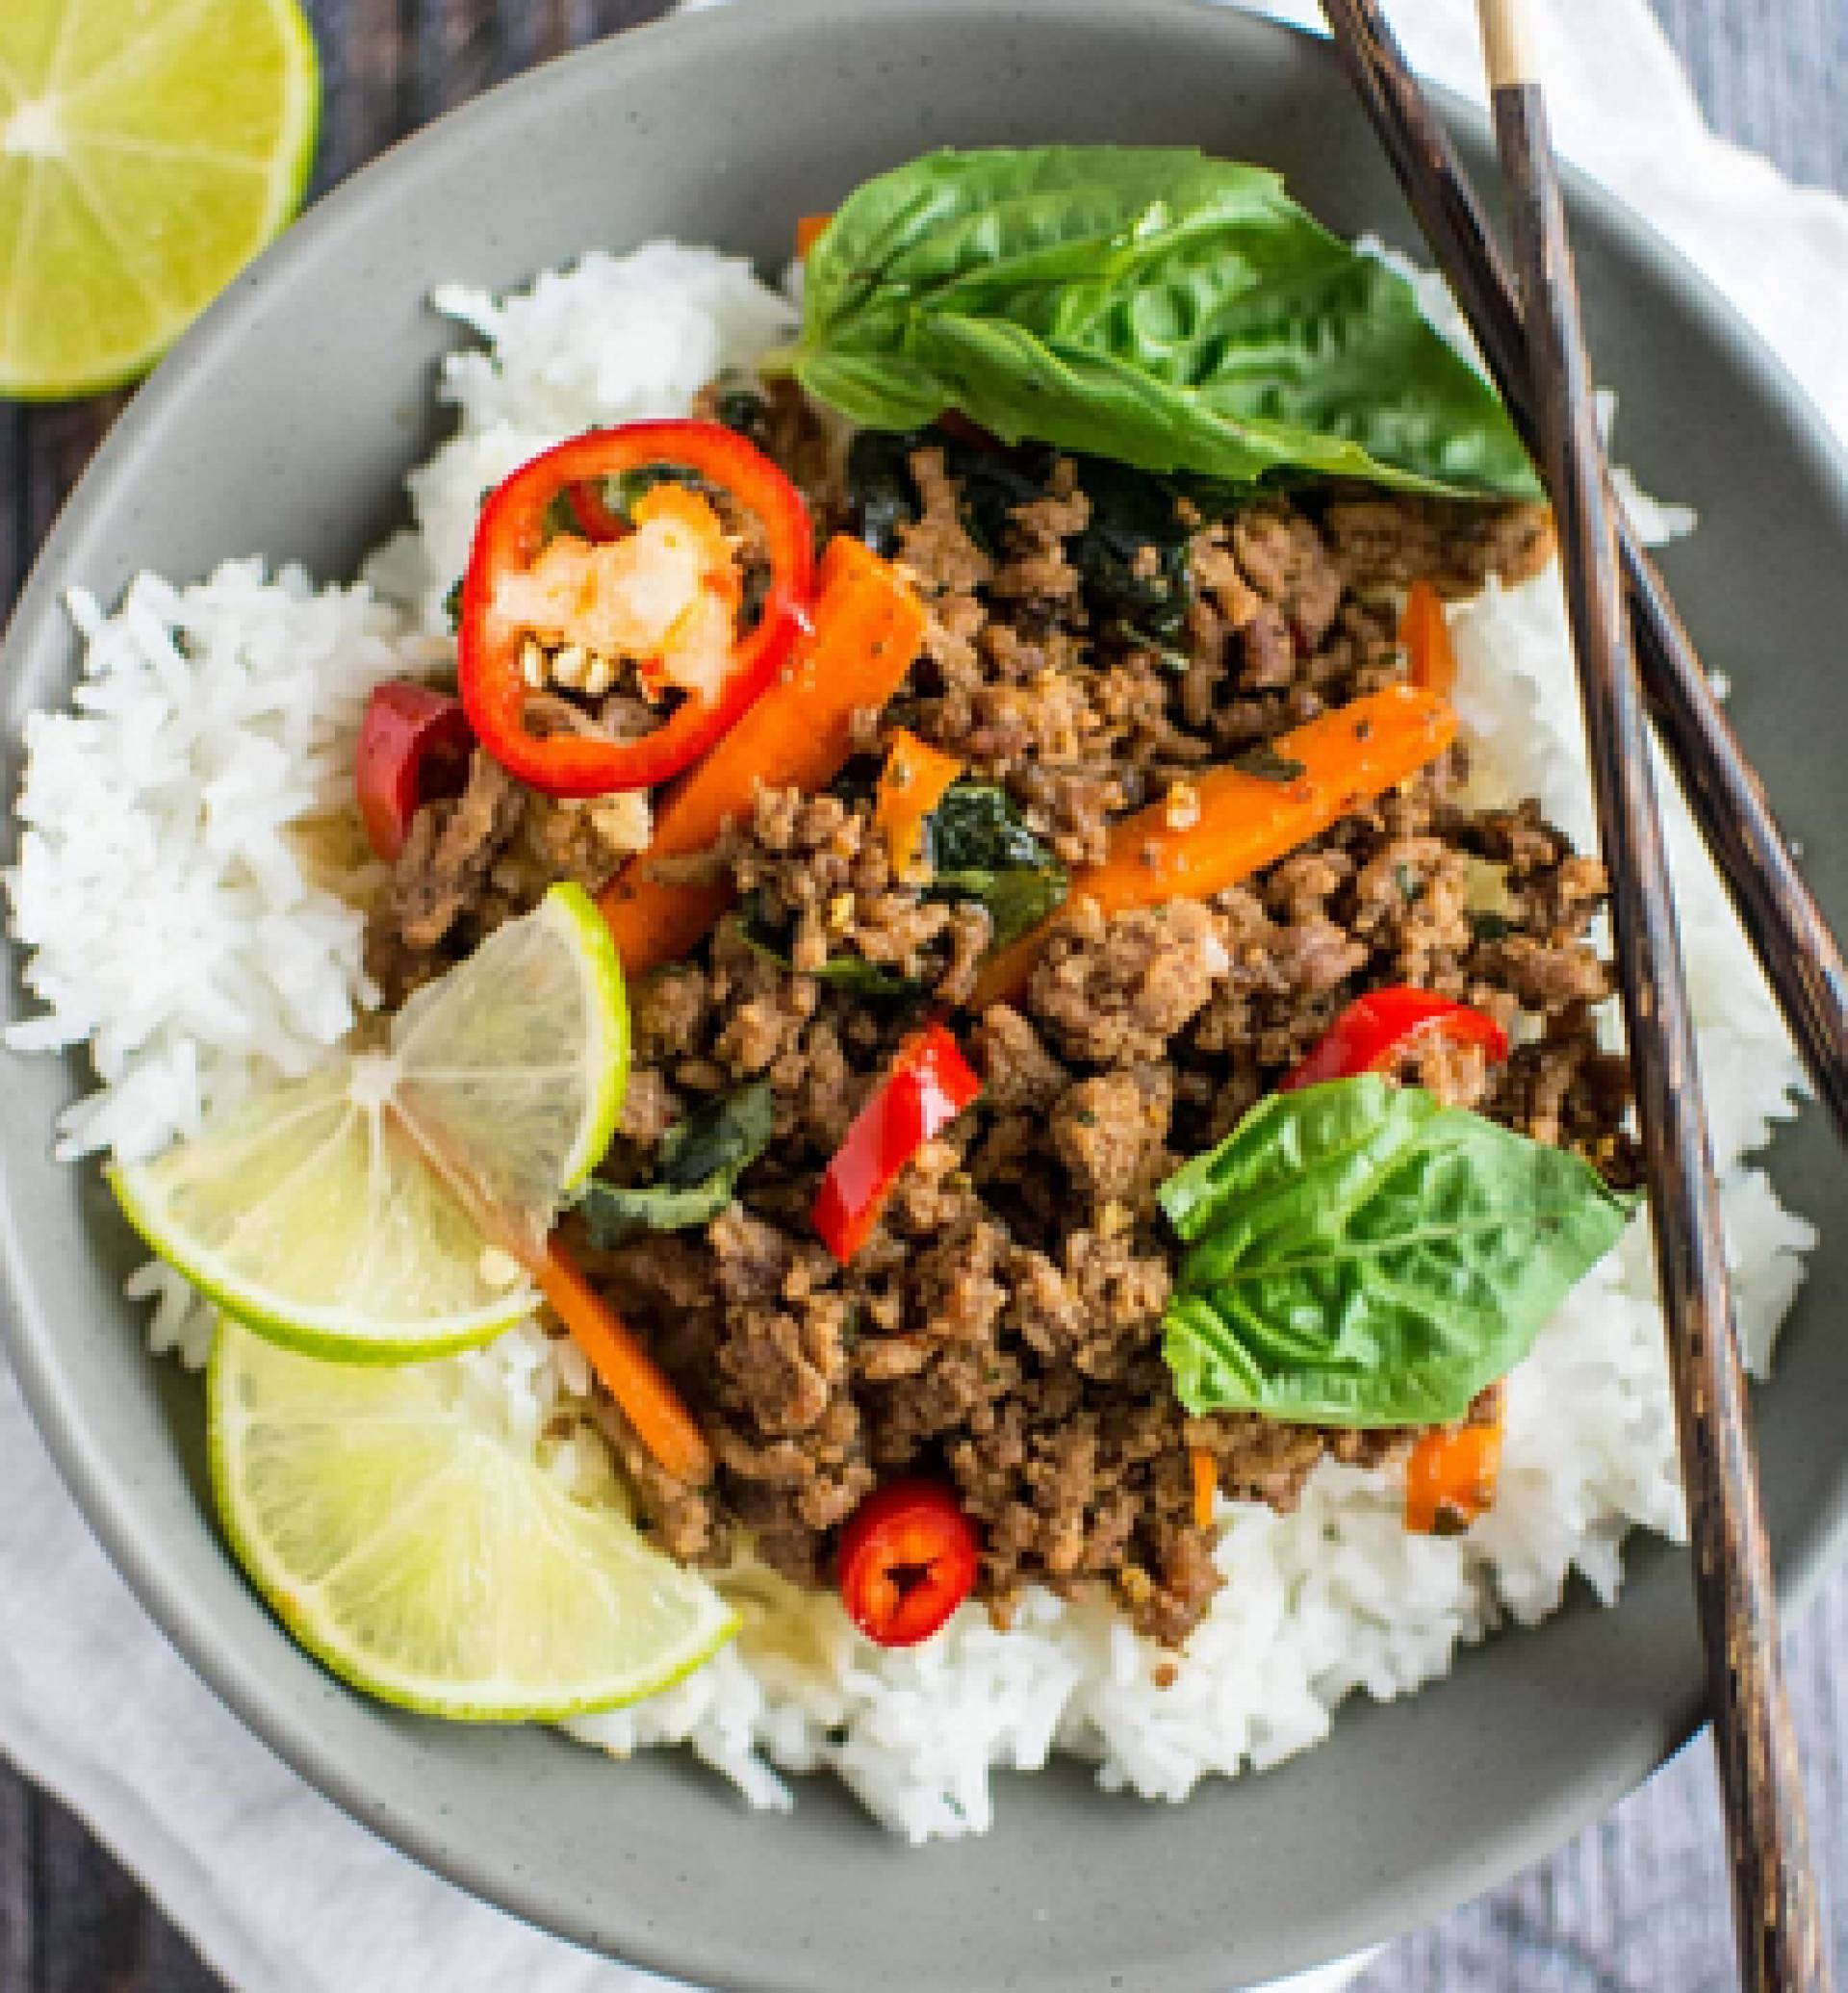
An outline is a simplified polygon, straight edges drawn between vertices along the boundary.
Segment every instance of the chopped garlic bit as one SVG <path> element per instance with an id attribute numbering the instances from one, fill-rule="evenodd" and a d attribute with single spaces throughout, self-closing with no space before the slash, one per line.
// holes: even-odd
<path id="1" fill-rule="evenodd" d="M 602 841 L 613 851 L 630 854 L 646 850 L 652 841 L 653 822 L 648 791 L 636 789 L 592 798 L 568 805 L 582 811 Z"/>
<path id="2" fill-rule="evenodd" d="M 1200 821 L 1201 803 L 1197 787 L 1184 780 L 1176 780 L 1170 786 L 1166 796 L 1164 809 L 1165 820 L 1169 830 L 1180 830 L 1192 829 Z"/>

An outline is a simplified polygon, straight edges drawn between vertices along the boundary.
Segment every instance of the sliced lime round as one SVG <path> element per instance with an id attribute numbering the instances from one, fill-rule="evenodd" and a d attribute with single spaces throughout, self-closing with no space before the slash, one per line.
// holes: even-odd
<path id="1" fill-rule="evenodd" d="M 150 1245 L 229 1314 L 282 1345 L 352 1361 L 395 1361 L 439 1354 L 487 1340 L 529 1313 L 537 1300 L 516 1259 L 486 1239 L 476 1214 L 492 1211 L 499 1239 L 523 1251 L 542 1245 L 563 1192 L 597 1162 L 614 1128 L 628 1076 L 628 1022 L 620 973 L 606 927 L 580 887 L 555 886 L 535 912 L 498 931 L 473 957 L 414 998 L 394 1021 L 390 1049 L 339 1059 L 319 1074 L 272 1088 L 151 1162 L 116 1168 L 110 1177 L 125 1214 Z"/>
<path id="2" fill-rule="evenodd" d="M 321 97 L 312 33 L 295 0 L 7 0 L 0 7 L 0 396 L 61 399 L 118 385 L 142 373 L 297 210 L 312 166 Z"/>
<path id="3" fill-rule="evenodd" d="M 737 1629 L 736 1616 L 707 1582 L 648 1546 L 625 1516 L 614 1489 L 589 1499 L 566 1491 L 539 1457 L 510 1437 L 495 1393 L 458 1360 L 383 1368 L 329 1364 L 281 1349 L 226 1320 L 219 1327 L 208 1373 L 210 1467 L 221 1522 L 240 1562 L 293 1636 L 343 1678 L 378 1699 L 428 1714 L 469 1721 L 549 1721 L 629 1702 L 662 1689 L 702 1664 Z"/>

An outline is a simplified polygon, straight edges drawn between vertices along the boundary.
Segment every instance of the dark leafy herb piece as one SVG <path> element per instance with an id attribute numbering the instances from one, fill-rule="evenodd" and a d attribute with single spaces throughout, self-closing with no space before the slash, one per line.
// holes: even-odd
<path id="1" fill-rule="evenodd" d="M 1580 1159 L 1371 1074 L 1267 1097 L 1216 1149 L 1188 1163 L 1158 1192 L 1163 1209 L 1187 1246 L 1166 1316 L 1164 1352 L 1182 1402 L 1194 1414 L 1246 1409 L 1279 1420 L 1371 1428 L 1460 1420 L 1477 1392 L 1518 1364 L 1567 1291 L 1619 1240 L 1631 1206 Z"/>
<path id="2" fill-rule="evenodd" d="M 1181 521 L 1176 485 L 1170 480 L 1099 459 L 1086 459 L 1079 466 L 1079 485 L 1091 501 L 1090 521 L 1068 549 L 1094 622 L 1129 640 L 1167 648 L 1182 637 L 1194 592 L 1189 528 Z"/>
<path id="3" fill-rule="evenodd" d="M 459 575 L 445 594 L 443 606 L 451 633 L 459 628 L 464 577 Z"/>
<path id="4" fill-rule="evenodd" d="M 845 482 L 851 531 L 882 557 L 889 558 L 898 551 L 901 528 L 914 522 L 920 509 L 909 459 L 923 439 L 916 435 L 861 428 L 855 434 L 847 451 Z"/>
<path id="5" fill-rule="evenodd" d="M 872 998 L 896 999 L 916 995 L 918 984 L 854 952 L 832 956 L 815 968 L 795 971 L 787 941 L 777 936 L 765 921 L 755 894 L 746 901 L 737 923 L 740 936 L 753 952 L 785 969 L 812 976 L 818 981 L 850 993 Z"/>
<path id="6" fill-rule="evenodd" d="M 1078 574 L 1087 613 L 1096 627 L 1128 641 L 1168 650 L 1181 637 L 1194 597 L 1189 527 L 1183 523 L 1179 501 L 1189 494 L 1185 483 L 1096 458 L 1078 458 L 1078 483 L 1091 503 L 1089 523 L 1068 544 L 1068 557 Z M 1048 495 L 1055 452 L 1041 448 L 987 449 L 936 428 L 900 433 L 861 429 L 849 447 L 846 480 L 851 529 L 877 552 L 888 557 L 898 550 L 902 531 L 921 511 L 910 458 L 921 447 L 937 448 L 959 489 L 961 521 L 974 543 L 991 556 L 1003 553 L 1013 513 Z M 1232 506 L 1229 494 L 1212 493 L 1200 516 L 1219 517 Z"/>
<path id="7" fill-rule="evenodd" d="M 1539 486 L 1506 414 L 1488 384 L 1426 323 L 1405 280 L 1331 234 L 1287 197 L 1275 174 L 1181 148 L 1057 147 L 934 153 L 863 184 L 840 208 L 808 260 L 801 341 L 773 360 L 862 427 L 912 431 L 954 407 L 1008 444 L 1029 438 L 1161 473 L 1187 472 L 1244 485 L 1290 472 L 1347 476 L 1431 494 L 1536 498 Z"/>
<path id="8" fill-rule="evenodd" d="M 1474 939 L 1481 944 L 1505 939 L 1513 931 L 1512 924 L 1505 915 L 1491 909 L 1470 913 L 1469 920 Z"/>
<path id="9" fill-rule="evenodd" d="M 933 897 L 977 901 L 988 909 L 991 927 L 990 947 L 1001 947 L 1019 937 L 1056 910 L 1065 898 L 1069 881 L 1065 869 L 1029 830 L 1013 802 L 1000 787 L 961 779 L 950 787 L 925 826 L 925 851 L 933 872 L 930 891 Z"/>
<path id="10" fill-rule="evenodd" d="M 759 1082 L 701 1106 L 663 1136 L 656 1151 L 656 1181 L 647 1186 L 622 1187 L 594 1178 L 583 1188 L 578 1205 L 594 1246 L 608 1250 L 647 1232 L 669 1232 L 706 1224 L 725 1211 L 732 1201 L 740 1176 L 768 1148 L 774 1129 L 774 1098 L 768 1083 Z"/>
<path id="11" fill-rule="evenodd" d="M 581 534 L 582 526 L 567 489 L 560 489 L 554 493 L 546 505 L 541 521 L 542 537 L 548 542 L 561 534 Z"/>
<path id="12" fill-rule="evenodd" d="M 664 483 L 675 483 L 710 499 L 721 496 L 718 489 L 700 473 L 688 467 L 670 463 L 661 463 L 634 467 L 601 480 L 605 507 L 626 522 L 629 521 L 635 506 L 648 492 Z"/>
<path id="13" fill-rule="evenodd" d="M 1299 779 L 1306 772 L 1306 764 L 1300 760 L 1284 754 L 1269 744 L 1260 744 L 1233 757 L 1230 765 L 1244 773 L 1264 780 L 1279 783 L 1287 783 Z"/>

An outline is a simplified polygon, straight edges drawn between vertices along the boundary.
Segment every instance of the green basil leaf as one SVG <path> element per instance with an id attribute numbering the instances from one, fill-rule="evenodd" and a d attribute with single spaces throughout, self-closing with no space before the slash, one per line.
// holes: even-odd
<path id="1" fill-rule="evenodd" d="M 689 1188 L 723 1174 L 734 1177 L 765 1152 L 772 1138 L 775 1117 L 774 1094 L 767 1082 L 758 1082 L 706 1103 L 667 1131 L 658 1143 L 656 1162 L 659 1181 L 676 1188 Z"/>
<path id="2" fill-rule="evenodd" d="M 925 825 L 925 849 L 932 870 L 932 897 L 980 902 L 990 914 L 990 949 L 1005 947 L 1055 911 L 1065 898 L 1069 882 L 1065 870 L 1029 830 L 1011 798 L 995 785 L 960 780 L 951 785 Z"/>
<path id="3" fill-rule="evenodd" d="M 1160 473 L 1185 472 L 1242 484 L 1289 471 L 1359 478 L 1410 490 L 1462 496 L 1540 496 L 1531 466 L 1494 391 L 1424 320 L 1410 286 L 1379 261 L 1351 249 L 1288 198 L 1276 174 L 1177 148 L 1051 147 L 935 153 L 864 184 L 844 202 L 807 262 L 803 336 L 774 363 L 791 368 L 808 391 L 866 428 L 915 429 L 954 407 L 1009 443 L 1030 438 Z"/>
<path id="4" fill-rule="evenodd" d="M 1459 1420 L 1476 1393 L 1525 1357 L 1539 1328 L 1581 1276 L 1617 1242 L 1632 1207 L 1581 1160 L 1373 1075 L 1269 1096 L 1214 1150 L 1188 1163 L 1158 1192 L 1165 1212 L 1187 1246 L 1166 1318 L 1164 1350 L 1182 1402 L 1194 1414 L 1245 1409 L 1280 1420 L 1372 1428 Z"/>
<path id="5" fill-rule="evenodd" d="M 578 1199 L 593 1244 L 601 1249 L 611 1249 L 646 1232 L 666 1232 L 705 1225 L 723 1213 L 732 1202 L 739 1176 L 769 1147 L 775 1121 L 774 1096 L 768 1084 L 760 1082 L 703 1105 L 662 1136 L 656 1154 L 656 1181 L 650 1186 L 622 1187 L 592 1178 Z"/>

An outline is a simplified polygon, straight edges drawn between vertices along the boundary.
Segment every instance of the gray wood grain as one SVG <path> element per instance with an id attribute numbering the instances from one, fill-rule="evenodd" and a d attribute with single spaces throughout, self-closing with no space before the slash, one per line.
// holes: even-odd
<path id="1" fill-rule="evenodd" d="M 30 1898 L 31 1859 L 31 1817 L 36 1795 L 0 1761 L 0 1988 L 26 1987 L 30 1971 L 33 1927 Z"/>
<path id="2" fill-rule="evenodd" d="M 1720 1993 L 1733 1983 L 1726 1872 L 1711 1752 L 1701 1741 L 1602 1822 L 1519 1879 L 1387 1950 L 1363 1978 L 1358 1993 Z M 660 11 L 664 0 L 308 0 L 322 56 L 327 102 L 315 192 L 325 190 L 405 131 L 507 75 Z M 217 1980 L 72 1817 L 0 1764 L 0 1993 L 211 1993 Z M 1720 131 L 1771 156 L 1799 181 L 1848 191 L 1848 0 L 1652 0 Z M 1832 1892 L 1835 1955 L 1848 1961 L 1848 1572 L 1842 1573 L 1787 1642 L 1787 1666 L 1803 1746 L 1817 1870 Z M 0 618 L 12 604 L 32 550 L 119 403 L 63 409 L 0 408 Z"/>

